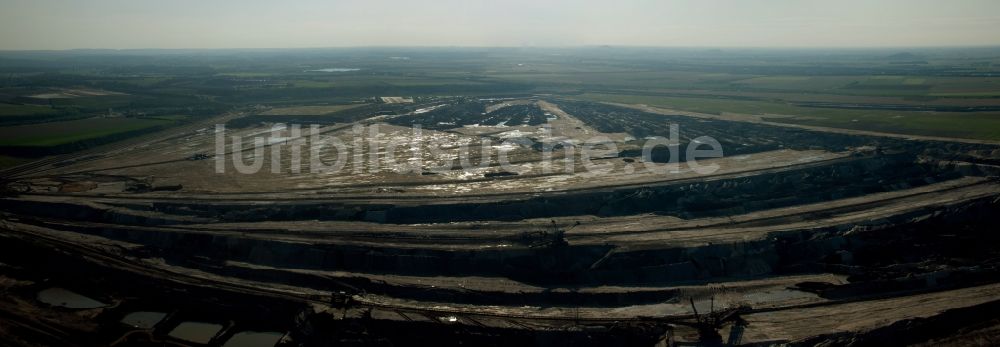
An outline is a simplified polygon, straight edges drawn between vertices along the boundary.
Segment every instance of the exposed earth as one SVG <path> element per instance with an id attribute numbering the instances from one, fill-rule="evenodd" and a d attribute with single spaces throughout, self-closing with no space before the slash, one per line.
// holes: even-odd
<path id="1" fill-rule="evenodd" d="M 645 106 L 588 102 L 540 96 L 519 98 L 442 97 L 419 100 L 386 96 L 382 105 L 299 109 L 282 123 L 266 110 L 237 112 L 73 154 L 50 157 L 3 171 L 0 231 L 0 338 L 13 344 L 104 345 L 347 345 L 721 345 L 910 344 L 961 345 L 994 339 L 1000 303 L 1000 249 L 993 216 L 1000 211 L 1000 145 L 989 141 L 969 141 L 775 124 L 752 117 L 695 114 Z M 316 172 L 294 162 L 290 144 L 302 140 L 302 151 L 332 160 L 342 153 L 305 139 L 309 123 L 350 150 L 340 170 Z M 643 141 L 671 135 L 671 124 L 679 127 L 679 169 L 656 173 L 645 168 L 666 164 L 672 156 L 664 145 L 643 156 Z M 699 174 L 683 149 L 705 135 L 719 142 L 724 156 L 698 161 L 718 169 Z M 233 158 L 261 162 L 261 170 L 246 175 L 233 167 Z M 265 137 L 259 158 L 252 138 Z M 483 153 L 507 153 L 508 164 Z M 475 167 L 458 165 L 465 154 Z M 289 127 L 302 122 L 301 135 Z M 432 145 L 440 151 L 414 150 Z"/>

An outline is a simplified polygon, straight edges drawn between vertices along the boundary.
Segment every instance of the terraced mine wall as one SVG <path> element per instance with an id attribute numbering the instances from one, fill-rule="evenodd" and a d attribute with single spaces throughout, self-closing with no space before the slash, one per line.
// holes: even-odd
<path id="1" fill-rule="evenodd" d="M 153 311 L 170 313 L 148 333 L 134 334 L 126 341 L 146 345 L 162 345 L 164 337 L 182 321 L 199 321 L 218 323 L 227 327 L 210 345 L 218 346 L 240 331 L 267 331 L 286 332 L 298 343 L 323 346 L 356 344 L 360 341 L 373 345 L 448 345 L 459 339 L 467 344 L 487 346 L 506 345 L 596 344 L 606 346 L 654 345 L 666 332 L 664 328 L 622 326 L 612 329 L 563 330 L 504 328 L 493 326 L 462 325 L 457 331 L 454 326 L 424 319 L 410 322 L 378 319 L 353 310 L 343 317 L 334 315 L 342 311 L 316 311 L 313 305 L 301 301 L 257 295 L 208 285 L 188 285 L 153 276 L 127 272 L 63 250 L 40 246 L 23 239 L 8 238 L 0 235 L 0 261 L 12 265 L 15 259 L 25 265 L 17 267 L 4 267 L 5 274 L 32 280 L 35 284 L 14 289 L 6 294 L 30 298 L 40 290 L 54 286 L 63 286 L 104 302 L 117 302 L 113 307 L 106 308 L 94 317 L 87 317 L 96 324 L 76 330 L 64 330 L 52 335 L 40 335 L 49 331 L 27 330 L 18 325 L 8 326 L 13 330 L 39 335 L 36 340 L 57 345 L 73 344 L 104 345 L 117 340 L 134 329 L 121 324 L 123 317 L 132 312 Z M 414 292 L 412 288 L 397 288 L 406 292 Z M 339 288 L 328 284 L 323 290 Z M 410 313 L 415 317 L 426 317 L 418 313 Z"/>
<path id="2" fill-rule="evenodd" d="M 312 202 L 305 201 L 250 205 L 242 203 L 187 202 L 162 201 L 150 204 L 129 204 L 125 201 L 117 203 L 120 208 L 103 210 L 99 208 L 61 204 L 59 208 L 45 208 L 21 202 L 0 201 L 0 205 L 15 211 L 50 214 L 54 217 L 144 225 L 186 224 L 211 220 L 241 222 L 287 220 L 354 220 L 387 223 L 415 223 L 490 220 L 514 220 L 581 215 L 614 216 L 653 213 L 689 218 L 730 215 L 911 188 L 959 177 L 958 171 L 941 169 L 933 165 L 914 165 L 912 154 L 898 154 L 848 158 L 826 165 L 710 181 L 681 181 L 662 185 L 563 193 L 523 199 L 501 197 L 493 201 L 469 203 L 406 205 L 399 203 L 379 203 L 377 199 L 365 204 Z M 133 211 L 157 213 L 152 215 L 144 215 Z"/>
<path id="3" fill-rule="evenodd" d="M 729 215 L 802 204 L 826 201 L 879 192 L 910 188 L 958 177 L 954 172 L 934 172 L 933 168 L 909 165 L 907 155 L 893 157 L 859 158 L 831 165 L 713 181 L 683 182 L 661 186 L 651 186 L 591 192 L 576 192 L 522 200 L 487 203 L 445 205 L 428 205 L 417 207 L 395 206 L 386 210 L 384 221 L 391 223 L 411 223 L 453 220 L 513 220 L 580 215 L 614 216 L 653 213 L 689 218 Z M 809 195 L 802 195 L 802 191 L 810 191 Z"/>
<path id="4" fill-rule="evenodd" d="M 519 246 L 463 249 L 423 248 L 416 244 L 373 243 L 357 244 L 349 242 L 311 243 L 254 238 L 252 233 L 199 233 L 168 229 L 138 229 L 126 227 L 72 227 L 73 231 L 146 245 L 140 256 L 162 258 L 189 266 L 193 260 L 201 261 L 203 267 L 230 275 L 265 276 L 260 273 L 227 269 L 224 259 L 271 267 L 424 276 L 501 276 L 529 283 L 582 285 L 698 282 L 718 278 L 734 278 L 833 270 L 837 273 L 863 274 L 867 268 L 900 264 L 917 264 L 937 256 L 959 255 L 956 242 L 935 242 L 946 235 L 966 239 L 980 237 L 993 225 L 986 217 L 1000 211 L 1000 203 L 991 197 L 955 206 L 921 210 L 859 225 L 850 223 L 828 227 L 779 232 L 755 241 L 739 241 L 697 245 L 647 245 L 640 249 L 620 248 L 611 245 L 546 247 L 534 248 Z M 985 245 L 981 251 L 964 254 L 973 263 L 979 262 L 974 257 L 996 256 Z M 943 228 L 956 219 L 966 223 L 961 229 Z M 895 285 L 922 285 L 932 280 L 920 278 L 915 282 Z M 916 267 L 908 271 L 934 273 L 935 269 Z M 962 276 L 945 276 L 932 281 L 958 280 Z M 319 285 L 323 282 L 314 277 L 309 284 Z M 276 271 L 266 276 L 282 276 Z M 291 276 L 287 281 L 302 281 Z M 985 240 L 998 239 L 992 235 Z"/>

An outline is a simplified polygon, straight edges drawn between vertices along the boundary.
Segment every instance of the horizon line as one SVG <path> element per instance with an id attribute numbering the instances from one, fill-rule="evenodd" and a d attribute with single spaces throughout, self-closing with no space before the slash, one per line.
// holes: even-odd
<path id="1" fill-rule="evenodd" d="M 993 44 L 959 45 L 914 45 L 854 46 L 745 46 L 723 45 L 715 46 L 709 45 L 701 46 L 679 45 L 621 45 L 615 44 L 561 45 L 450 45 L 369 45 L 335 46 L 272 47 L 219 47 L 209 48 L 205 47 L 197 48 L 148 47 L 142 48 L 69 48 L 47 49 L 6 49 L 0 48 L 0 52 L 62 52 L 85 51 L 115 51 L 119 52 L 138 51 L 216 51 L 289 50 L 363 49 L 499 49 L 562 49 L 597 48 L 672 49 L 733 49 L 784 50 L 882 50 L 905 49 L 967 49 L 1000 48 L 1000 43 Z"/>

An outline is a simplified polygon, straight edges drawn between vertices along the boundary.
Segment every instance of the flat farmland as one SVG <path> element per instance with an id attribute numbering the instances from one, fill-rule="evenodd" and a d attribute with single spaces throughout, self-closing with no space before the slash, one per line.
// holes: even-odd
<path id="1" fill-rule="evenodd" d="M 364 105 L 362 104 L 350 104 L 348 105 L 327 105 L 305 106 L 280 107 L 269 110 L 263 113 L 263 115 L 275 115 L 280 116 L 284 115 L 291 116 L 300 116 L 325 115 L 344 110 L 355 108 Z"/>
<path id="2" fill-rule="evenodd" d="M 797 124 L 823 126 L 860 130 L 870 130 L 902 134 L 948 136 L 954 137 L 987 140 L 1000 140 L 1000 112 L 954 112 L 852 109 L 829 107 L 810 107 L 800 106 L 780 100 L 769 101 L 732 99 L 707 96 L 703 97 L 674 97 L 666 96 L 587 93 L 573 97 L 582 100 L 631 104 L 639 104 L 686 111 L 717 114 L 726 113 L 744 114 L 760 116 L 770 121 Z"/>
<path id="3" fill-rule="evenodd" d="M 57 114 L 58 111 L 47 106 L 33 105 L 0 104 L 0 118 L 15 117 L 21 117 L 44 116 Z"/>
<path id="4" fill-rule="evenodd" d="M 53 122 L 38 124 L 0 127 L 0 146 L 35 147 L 45 147 L 62 145 L 76 142 L 96 139 L 134 131 L 173 124 L 173 120 L 159 119 L 117 118 L 92 118 L 87 119 Z"/>

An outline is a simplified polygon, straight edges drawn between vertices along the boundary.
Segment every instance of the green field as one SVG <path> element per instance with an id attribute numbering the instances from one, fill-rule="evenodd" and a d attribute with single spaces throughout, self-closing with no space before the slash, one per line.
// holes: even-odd
<path id="1" fill-rule="evenodd" d="M 37 124 L 0 127 L 0 146 L 37 147 L 48 147 L 95 139 L 153 127 L 169 125 L 176 122 L 170 120 L 154 119 L 120 118 L 93 118 L 77 120 L 52 122 Z"/>
<path id="2" fill-rule="evenodd" d="M 187 115 L 164 115 L 160 116 L 157 116 L 145 117 L 145 119 L 155 119 L 159 120 L 176 121 L 182 121 L 187 120 L 191 118 L 191 116 Z"/>
<path id="3" fill-rule="evenodd" d="M 759 115 L 770 121 L 796 124 L 822 126 L 861 130 L 867 130 L 918 135 L 956 137 L 990 140 L 1000 140 L 1000 112 L 941 112 L 872 110 L 802 107 L 783 102 L 774 102 L 750 100 L 736 100 L 720 98 L 701 98 L 588 93 L 572 97 L 582 100 L 631 104 L 643 104 L 658 107 L 709 114 L 731 113 Z"/>
<path id="4" fill-rule="evenodd" d="M 352 104 L 350 105 L 328 105 L 306 106 L 280 107 L 272 109 L 262 114 L 265 115 L 276 115 L 299 116 L 316 116 L 325 115 L 336 112 L 361 106 L 364 104 Z"/>
<path id="5" fill-rule="evenodd" d="M 947 97 L 970 98 L 1000 98 L 1000 89 L 995 91 L 968 92 L 940 92 L 930 93 L 927 95 L 934 97 Z"/>
<path id="6" fill-rule="evenodd" d="M 22 117 L 43 116 L 54 115 L 60 112 L 48 106 L 30 105 L 0 104 L 0 117 Z"/>

